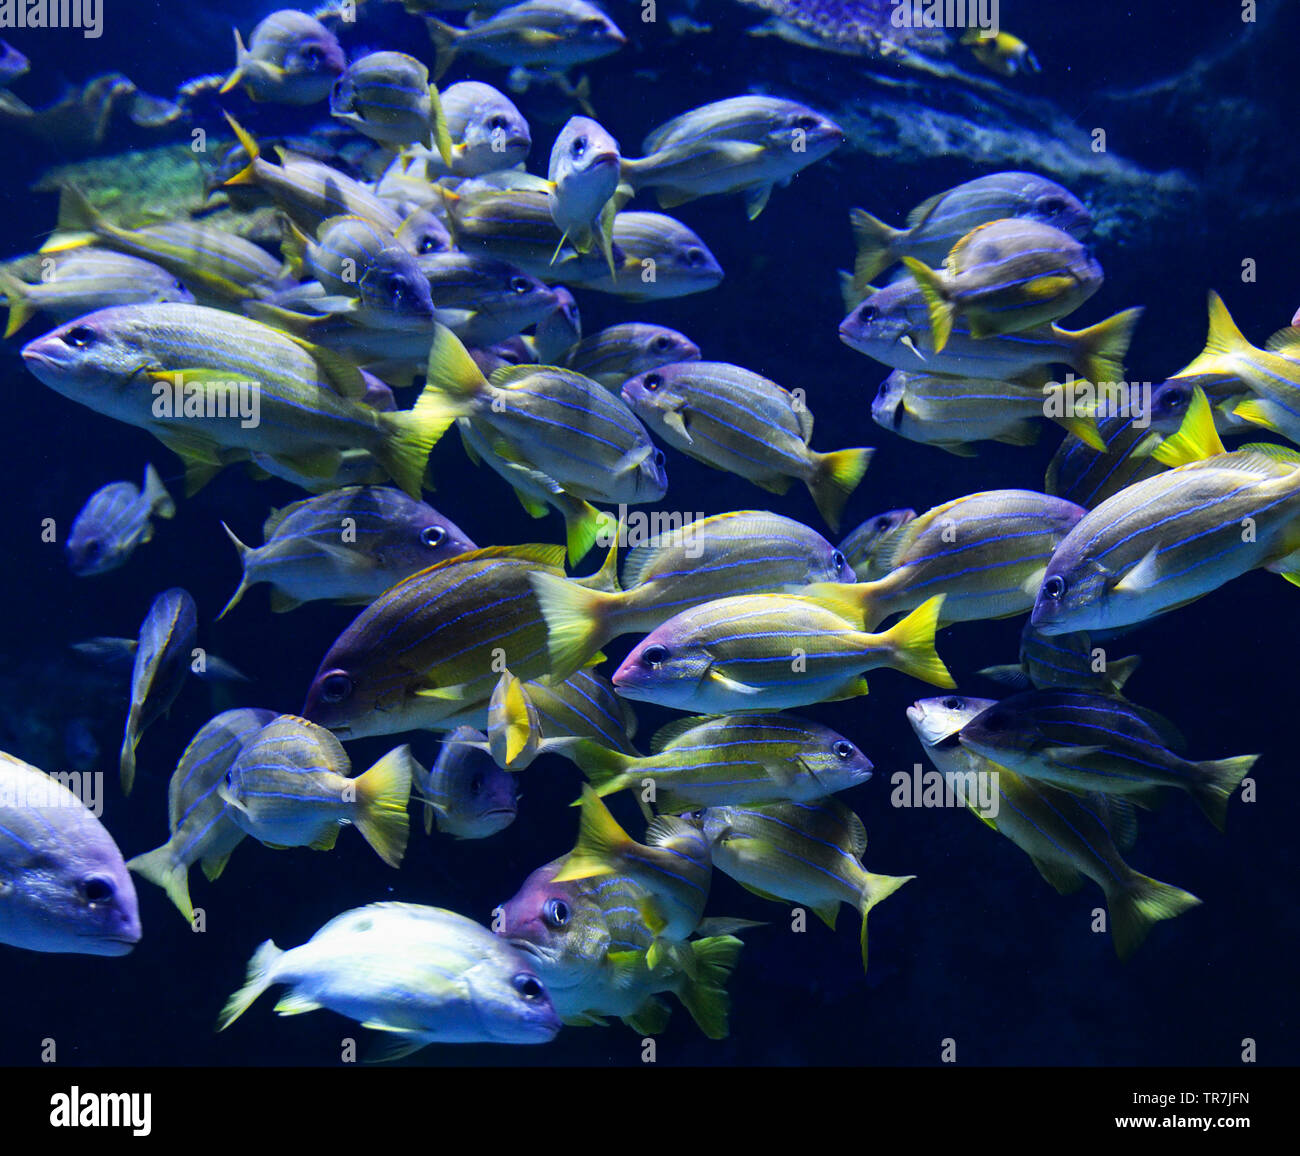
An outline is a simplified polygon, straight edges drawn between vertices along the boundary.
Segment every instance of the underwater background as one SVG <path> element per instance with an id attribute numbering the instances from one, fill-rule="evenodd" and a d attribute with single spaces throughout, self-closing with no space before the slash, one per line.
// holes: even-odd
<path id="1" fill-rule="evenodd" d="M 1252 339 L 1283 326 L 1300 304 L 1300 159 L 1292 146 L 1299 5 L 1261 0 L 1253 26 L 1235 0 L 1177 4 L 1003 2 L 1001 22 L 1034 47 L 1043 72 L 1001 84 L 1048 106 L 994 108 L 981 123 L 959 78 L 905 74 L 871 62 L 744 34 L 761 14 L 729 1 L 663 5 L 656 27 L 639 24 L 639 4 L 609 0 L 608 10 L 632 38 L 625 51 L 584 66 L 599 120 L 627 143 L 681 110 L 755 88 L 808 101 L 850 128 L 850 142 L 801 174 L 751 223 L 734 196 L 703 199 L 672 211 L 706 240 L 727 274 L 709 293 L 637 304 L 577 289 L 585 333 L 631 317 L 682 329 L 704 352 L 805 390 L 825 446 L 875 445 L 877 454 L 845 513 L 844 532 L 874 513 L 996 487 L 1038 488 L 1059 436 L 1053 426 L 1033 448 L 986 444 L 969 460 L 898 438 L 872 423 L 869 404 L 887 370 L 841 344 L 838 270 L 851 266 L 850 206 L 896 221 L 928 195 L 998 168 L 1032 168 L 1060 180 L 1097 209 L 1104 287 L 1068 322 L 1075 328 L 1137 303 L 1146 307 L 1127 360 L 1129 380 L 1159 382 L 1192 359 L 1205 341 L 1205 292 L 1216 288 Z M 1183 798 L 1142 817 L 1133 867 L 1199 895 L 1204 906 L 1157 926 L 1134 958 L 1120 964 L 1108 936 L 1088 930 L 1099 891 L 1057 896 L 1019 850 L 963 810 L 893 809 L 889 776 L 926 761 L 903 712 L 932 689 L 893 673 L 873 677 L 870 696 L 801 710 L 854 740 L 875 764 L 874 780 L 841 796 L 867 825 L 869 870 L 917 878 L 871 916 L 871 971 L 863 977 L 853 912 L 795 934 L 787 915 L 716 872 L 707 913 L 770 921 L 750 931 L 733 977 L 730 1037 L 709 1042 L 677 1003 L 657 1057 L 669 1065 L 932 1065 L 949 1037 L 962 1065 L 1224 1065 L 1239 1062 L 1243 1038 L 1256 1039 L 1261 1064 L 1297 1063 L 1295 698 L 1300 594 L 1278 577 L 1258 570 L 1112 644 L 1144 660 L 1126 693 L 1177 722 L 1198 758 L 1260 752 L 1255 803 L 1234 799 L 1221 836 Z M 59 544 L 41 541 L 42 518 L 66 528 L 92 490 L 155 465 L 170 486 L 179 463 L 150 436 L 61 399 L 25 372 L 17 351 L 37 327 L 3 343 L 6 520 L 0 667 L 0 748 L 53 771 L 68 720 L 88 719 L 106 781 L 104 823 L 128 858 L 165 840 L 167 779 L 190 736 L 217 710 L 245 705 L 297 712 L 321 656 L 355 611 L 318 602 L 274 616 L 259 590 L 214 624 L 240 573 L 220 520 L 249 541 L 269 509 L 304 496 L 290 485 L 228 470 L 189 500 L 126 567 L 98 578 L 75 578 Z M 215 1018 L 261 940 L 295 946 L 342 910 L 385 898 L 446 907 L 486 923 L 533 869 L 572 847 L 580 773 L 567 760 L 545 755 L 524 774 L 519 819 L 497 837 L 468 843 L 423 834 L 417 809 L 403 867 L 389 870 L 359 838 L 343 836 L 333 852 L 273 851 L 247 839 L 216 883 L 190 875 L 208 929 L 195 934 L 159 889 L 137 880 L 145 938 L 118 960 L 1 949 L 0 1064 L 35 1065 L 43 1038 L 58 1040 L 61 1062 L 91 1065 L 331 1065 L 356 1026 L 330 1013 L 279 1020 L 263 1005 L 217 1036 Z M 246 32 L 273 4 L 105 0 L 101 39 L 64 31 L 4 30 L 33 63 L 18 89 L 33 107 L 56 99 L 62 84 L 114 69 L 154 94 L 233 64 L 232 24 Z M 216 688 L 194 680 L 141 741 L 137 790 L 123 799 L 114 766 L 125 709 L 124 689 L 67 663 L 66 644 L 97 635 L 133 636 L 154 594 L 177 584 L 200 606 L 200 642 L 253 680 Z M 3 125 L 0 255 L 32 253 L 55 224 L 57 195 L 32 189 L 51 166 L 108 156 L 130 184 L 145 150 L 188 140 L 188 125 L 150 131 L 116 119 L 94 150 L 70 150 Z M 432 503 L 481 544 L 562 540 L 560 519 L 530 520 L 503 483 L 471 465 L 453 437 L 434 449 Z M 430 1047 L 403 1064 L 632 1065 L 642 1062 L 638 1035 L 619 1025 L 566 1029 L 544 1048 Z M 664 510 L 706 514 L 758 506 L 823 527 L 801 486 L 781 498 L 673 453 Z M 1015 661 L 1022 618 L 946 627 L 938 646 L 964 693 L 998 696 L 977 669 Z M 348 54 L 389 46 L 432 60 L 430 44 L 398 6 L 369 2 L 356 26 L 339 32 Z M 324 107 L 254 106 L 230 96 L 259 138 L 309 133 Z M 1034 165 L 1032 139 L 1061 141 L 1071 131 L 1079 173 Z M 533 172 L 569 110 L 547 122 L 524 95 L 513 98 L 533 126 Z M 503 83 L 506 70 L 466 57 L 444 77 Z M 1128 167 L 1115 174 L 1084 153 L 1095 127 Z M 348 744 L 353 763 L 364 768 L 393 744 L 384 737 Z M 642 741 L 673 713 L 636 703 Z M 665 27 L 674 11 L 712 28 L 676 38 Z M 635 831 L 635 807 L 621 796 L 610 808 Z M 998 155 L 999 140 L 1029 140 L 1027 155 Z M 427 765 L 437 745 L 425 736 L 412 744 Z M 222 133 L 215 109 L 195 122 Z M 606 648 L 615 664 L 635 639 Z M 890 90 L 867 75 L 898 77 Z"/>

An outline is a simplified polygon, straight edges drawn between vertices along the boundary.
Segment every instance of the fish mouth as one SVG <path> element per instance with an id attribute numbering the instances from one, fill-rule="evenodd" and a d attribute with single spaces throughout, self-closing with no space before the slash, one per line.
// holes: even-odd
<path id="1" fill-rule="evenodd" d="M 143 937 L 138 931 L 133 938 L 126 936 L 113 936 L 90 933 L 84 933 L 77 937 L 90 940 L 99 945 L 101 949 L 98 954 L 109 956 L 122 956 L 130 953 Z"/>

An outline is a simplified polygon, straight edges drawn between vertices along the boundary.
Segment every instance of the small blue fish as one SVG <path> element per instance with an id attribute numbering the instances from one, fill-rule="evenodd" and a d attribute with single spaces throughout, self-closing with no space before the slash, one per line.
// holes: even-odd
<path id="1" fill-rule="evenodd" d="M 448 735 L 433 766 L 422 775 L 416 775 L 418 789 L 428 804 L 425 814 L 425 830 L 430 833 L 435 822 L 439 831 L 459 839 L 481 839 L 497 833 L 513 823 L 517 814 L 516 789 L 513 775 L 497 766 L 491 755 L 470 743 L 487 743 L 483 733 L 471 727 L 458 727 Z"/>
<path id="2" fill-rule="evenodd" d="M 146 468 L 143 490 L 128 482 L 112 483 L 96 491 L 87 501 L 75 520 L 65 548 L 71 570 L 79 577 L 106 573 L 125 565 L 137 547 L 153 539 L 153 516 L 169 519 L 175 515 L 175 504 L 150 463 Z"/>

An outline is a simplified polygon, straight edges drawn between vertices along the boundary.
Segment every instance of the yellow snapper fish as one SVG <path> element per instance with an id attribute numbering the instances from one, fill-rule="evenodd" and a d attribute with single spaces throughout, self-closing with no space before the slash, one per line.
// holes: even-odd
<path id="1" fill-rule="evenodd" d="M 935 352 L 943 350 L 952 331 L 954 316 L 965 316 L 975 340 L 1028 330 L 1069 314 L 1101 288 L 1103 270 L 1080 241 L 1053 226 L 1030 220 L 1010 218 L 981 224 L 955 244 L 940 273 L 909 256 L 902 260 L 915 279 L 928 307 Z"/>
<path id="2" fill-rule="evenodd" d="M 428 453 L 453 419 L 435 391 L 424 391 L 411 411 L 381 412 L 362 402 L 366 383 L 354 366 L 269 326 L 220 310 L 180 303 L 114 307 L 84 316 L 27 344 L 21 352 L 28 369 L 51 389 L 102 414 L 147 430 L 187 462 L 187 493 L 191 493 L 217 473 L 225 462 L 258 453 L 281 459 L 314 477 L 332 477 L 338 470 L 344 449 L 364 448 L 413 497 L 420 495 Z"/>
<path id="3" fill-rule="evenodd" d="M 390 1042 L 370 1058 L 377 1061 L 400 1058 L 433 1043 L 542 1044 L 555 1037 L 562 1023 L 531 961 L 482 926 L 454 912 L 406 903 L 380 902 L 347 911 L 326 923 L 306 944 L 285 951 L 267 939 L 249 961 L 246 983 L 227 1000 L 218 1022 L 218 1031 L 231 1026 L 270 985 L 285 984 L 289 989 L 274 1006 L 279 1015 L 295 1015 L 326 1008 L 385 1034 Z"/>
<path id="4" fill-rule="evenodd" d="M 450 165 L 452 154 L 451 139 L 436 86 L 430 85 L 428 69 L 421 61 L 404 53 L 385 51 L 370 53 L 352 62 L 334 82 L 330 92 L 330 114 L 377 142 L 395 147 L 415 143 L 437 150 L 444 163 Z"/>
<path id="5" fill-rule="evenodd" d="M 944 688 L 956 685 L 934 648 L 934 635 L 945 596 L 932 597 L 884 633 L 874 634 L 860 630 L 852 621 L 807 598 L 781 594 L 758 594 L 719 599 L 673 616 L 637 645 L 611 677 L 615 687 L 625 697 L 698 713 L 775 710 L 853 697 L 868 693 L 863 671 L 887 666 Z"/>
<path id="6" fill-rule="evenodd" d="M 691 812 L 686 818 L 701 829 L 710 846 L 714 866 L 760 897 L 785 904 L 806 904 L 833 931 L 841 903 L 848 903 L 860 913 L 861 924 L 859 940 L 864 972 L 868 965 L 867 917 L 874 906 L 916 876 L 897 877 L 868 873 L 860 860 L 867 846 L 867 833 L 859 817 L 837 800 L 828 798 L 802 802 L 785 802 L 754 806 L 716 806 Z"/>
<path id="7" fill-rule="evenodd" d="M 1025 852 L 1041 875 L 1060 895 L 1076 892 L 1086 877 L 1098 885 L 1106 898 L 1113 944 L 1120 959 L 1126 959 L 1142 944 L 1154 922 L 1175 917 L 1201 903 L 1194 895 L 1133 871 L 1120 855 L 1131 848 L 1137 830 L 1131 806 L 1115 796 L 1099 794 L 1080 795 L 1034 782 L 965 747 L 956 737 L 964 724 L 996 704 L 991 700 L 952 696 L 918 701 L 907 709 L 908 718 L 930 761 L 944 776 L 960 776 L 965 783 L 980 774 L 996 781 L 998 804 L 996 817 L 982 813 L 967 799 L 967 806 L 986 824 Z"/>
<path id="8" fill-rule="evenodd" d="M 239 32 L 235 28 L 236 66 L 219 89 L 222 94 L 240 85 L 252 100 L 304 105 L 325 99 L 335 79 L 345 68 L 345 55 L 336 37 L 316 19 L 301 11 L 286 9 L 269 14 L 254 28 L 246 48 Z"/>
<path id="9" fill-rule="evenodd" d="M 332 850 L 342 824 L 352 823 L 385 863 L 395 868 L 401 864 L 408 836 L 407 805 L 415 766 L 408 747 L 395 748 L 362 775 L 350 777 L 351 763 L 338 740 L 328 731 L 293 715 L 281 715 L 260 729 L 241 750 L 216 789 L 231 818 L 247 834 L 271 847 L 309 846 L 317 850 Z"/>
<path id="10" fill-rule="evenodd" d="M 169 840 L 160 847 L 126 861 L 128 868 L 163 889 L 188 923 L 194 920 L 187 873 L 194 862 L 199 862 L 209 882 L 218 879 L 235 847 L 245 838 L 245 831 L 230 817 L 228 806 L 218 793 L 227 771 L 253 736 L 277 717 L 275 711 L 243 708 L 222 712 L 204 724 L 186 747 L 168 785 Z"/>

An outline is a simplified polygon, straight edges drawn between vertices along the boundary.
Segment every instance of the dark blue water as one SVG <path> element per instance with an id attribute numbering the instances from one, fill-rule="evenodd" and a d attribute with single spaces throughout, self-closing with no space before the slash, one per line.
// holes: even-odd
<path id="1" fill-rule="evenodd" d="M 730 1039 L 708 1042 L 677 1004 L 658 1057 L 674 1064 L 934 1064 L 947 1037 L 965 1064 L 1233 1065 L 1250 1036 L 1264 1064 L 1296 1063 L 1295 669 L 1300 591 L 1258 571 L 1114 644 L 1144 660 L 1127 693 L 1178 722 L 1197 758 L 1259 752 L 1257 803 L 1234 801 L 1222 836 L 1182 797 L 1143 819 L 1132 866 L 1199 895 L 1204 906 L 1159 926 L 1126 965 L 1089 925 L 1098 891 L 1058 897 L 1017 849 L 962 810 L 896 810 L 888 805 L 888 776 L 923 759 L 903 709 L 930 690 L 891 671 L 874 676 L 869 697 L 805 711 L 852 737 L 877 765 L 875 780 L 843 796 L 869 829 L 868 869 L 918 878 L 871 914 L 871 974 L 861 974 L 854 914 L 845 909 L 835 935 L 816 922 L 793 934 L 786 914 L 717 874 L 708 913 L 771 921 L 750 933 L 733 979 Z M 354 1025 L 326 1012 L 279 1021 L 265 1001 L 219 1037 L 212 1024 L 258 942 L 297 945 L 342 910 L 383 898 L 439 905 L 485 921 L 534 868 L 570 849 L 579 774 L 567 761 L 544 757 L 525 774 L 519 821 L 493 840 L 465 843 L 415 834 L 400 872 L 389 869 L 350 831 L 330 855 L 242 844 L 215 885 L 191 872 L 193 902 L 206 910 L 207 932 L 194 934 L 158 888 L 138 882 L 145 940 L 122 960 L 0 951 L 6 1006 L 0 1064 L 35 1064 L 43 1038 L 55 1038 L 63 1062 L 91 1064 L 332 1064 Z M 1002 23 L 1032 44 L 1045 70 L 1022 87 L 1054 101 L 1083 127 L 1105 126 L 1113 149 L 1151 169 L 1183 168 L 1207 191 L 1191 215 L 1097 247 L 1107 284 L 1069 323 L 1087 324 L 1134 303 L 1148 308 L 1128 360 L 1130 379 L 1160 381 L 1201 350 L 1206 289 L 1219 288 L 1246 334 L 1261 342 L 1300 306 L 1293 196 L 1300 169 L 1287 137 L 1268 130 L 1291 122 L 1293 18 L 1248 59 L 1214 73 L 1193 103 L 1156 119 L 1095 98 L 1101 88 L 1154 83 L 1243 34 L 1234 4 L 1048 6 L 1005 0 Z M 192 591 L 202 614 L 200 640 L 254 679 L 219 702 L 196 680 L 141 743 L 139 785 L 127 801 L 113 787 L 122 707 L 93 702 L 110 790 L 104 821 L 128 857 L 158 845 L 166 835 L 165 784 L 186 741 L 218 708 L 246 704 L 296 712 L 319 659 L 353 613 L 324 603 L 273 616 L 257 591 L 222 623 L 212 623 L 239 577 L 220 519 L 251 536 L 268 509 L 302 496 L 283 482 L 257 483 L 231 469 L 189 501 L 125 569 L 97 579 L 76 579 L 39 532 L 44 517 L 66 528 L 88 494 L 108 481 L 139 478 L 147 460 L 174 480 L 178 463 L 151 437 L 61 399 L 24 372 L 13 339 L 5 345 L 4 559 L 2 652 L 15 664 L 92 635 L 133 635 L 154 593 L 177 584 Z M 578 291 L 585 331 L 629 318 L 685 330 L 711 359 L 734 361 L 806 393 L 817 419 L 816 448 L 874 444 L 877 456 L 846 514 L 845 528 L 884 508 L 928 506 L 981 488 L 1040 488 L 1056 433 L 1029 450 L 987 445 L 970 461 L 896 438 L 871 423 L 869 401 L 887 371 L 840 344 L 837 271 L 852 260 L 847 210 L 856 204 L 893 221 L 924 196 L 993 168 L 937 159 L 911 168 L 845 148 L 777 191 L 759 220 L 747 223 L 737 198 L 710 198 L 673 211 L 708 241 L 728 275 L 708 294 L 640 305 Z M 829 90 L 843 92 L 863 64 L 739 34 L 750 18 L 722 0 L 697 7 L 716 32 L 680 43 L 637 26 L 635 4 L 609 6 L 636 42 L 624 53 L 587 66 L 599 118 L 627 144 L 677 111 L 763 83 L 778 92 L 786 61 L 819 62 Z M 96 72 L 117 69 L 163 95 L 190 76 L 231 67 L 230 23 L 247 30 L 270 5 L 116 2 L 99 41 L 32 31 L 7 35 L 34 63 L 16 90 L 36 106 Z M 482 544 L 561 539 L 560 521 L 531 522 L 496 477 L 473 468 L 452 438 L 434 451 L 435 504 Z M 45 167 L 72 158 L 6 130 L 0 252 L 31 252 L 54 223 L 55 197 L 26 191 Z M 608 1029 L 567 1029 L 545 1049 L 431 1048 L 405 1063 L 639 1064 L 640 1037 L 618 1024 Z M 817 525 L 815 509 L 799 486 L 782 499 L 671 453 L 666 509 L 713 512 L 759 505 Z M 996 694 L 974 671 L 1014 660 L 1021 620 L 956 625 L 940 634 L 939 649 L 967 693 Z M 386 45 L 432 58 L 420 29 L 391 4 L 342 37 L 349 52 Z M 320 109 L 255 108 L 233 94 L 228 103 L 261 135 L 308 131 Z M 162 134 L 119 128 L 98 151 L 105 156 L 186 136 L 180 126 Z M 530 170 L 542 169 L 556 127 L 534 121 Z M 504 71 L 465 60 L 447 76 L 503 83 Z M 1214 113 L 1244 103 L 1254 109 L 1257 137 Z M 392 743 L 370 739 L 349 748 L 362 768 Z M 670 715 L 638 706 L 643 738 Z M 1243 259 L 1257 259 L 1257 282 L 1241 283 Z M 622 799 L 613 810 L 636 831 L 634 810 Z M 77 701 L 85 690 L 69 682 L 57 693 Z"/>

